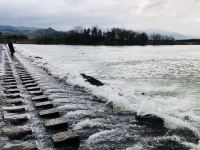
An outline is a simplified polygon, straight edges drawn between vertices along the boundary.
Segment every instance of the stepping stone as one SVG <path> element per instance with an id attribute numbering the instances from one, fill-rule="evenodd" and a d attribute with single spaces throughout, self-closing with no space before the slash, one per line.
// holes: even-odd
<path id="1" fill-rule="evenodd" d="M 19 76 L 24 77 L 31 77 L 32 75 L 28 73 L 24 73 L 26 74 L 22 74 Z"/>
<path id="2" fill-rule="evenodd" d="M 12 115 L 7 114 L 5 116 L 4 114 L 4 119 L 9 122 L 13 124 L 21 124 L 27 121 L 28 119 L 26 114 L 10 114 Z"/>
<path id="3" fill-rule="evenodd" d="M 14 74 L 5 74 L 6 77 L 10 77 L 15 78 Z"/>
<path id="4" fill-rule="evenodd" d="M 22 68 L 20 68 L 16 69 L 20 72 L 28 71 L 26 69 Z"/>
<path id="5" fill-rule="evenodd" d="M 28 78 L 22 78 L 20 79 L 24 82 L 25 81 L 34 80 L 30 77 L 26 77 Z"/>
<path id="6" fill-rule="evenodd" d="M 2 81 L 6 82 L 16 82 L 16 80 L 14 79 L 9 79 L 5 80 Z"/>
<path id="7" fill-rule="evenodd" d="M 38 150 L 36 145 L 35 141 L 31 141 L 33 140 L 25 142 L 24 142 L 20 144 L 12 144 L 8 143 L 6 146 L 3 146 L 5 147 L 0 150 Z"/>
<path id="8" fill-rule="evenodd" d="M 19 73 L 20 76 L 31 76 L 31 74 L 27 73 Z"/>
<path id="9" fill-rule="evenodd" d="M 9 85 L 7 86 L 12 85 L 17 85 L 17 83 L 15 82 L 9 82 L 5 84 Z"/>
<path id="10" fill-rule="evenodd" d="M 6 74 L 13 74 L 13 71 L 11 70 L 9 71 L 5 71 Z"/>
<path id="11" fill-rule="evenodd" d="M 29 73 L 25 70 L 18 70 L 19 73 Z"/>
<path id="12" fill-rule="evenodd" d="M 21 105 L 23 102 L 23 100 L 19 98 L 17 99 L 9 99 L 4 102 L 7 104 Z"/>
<path id="13" fill-rule="evenodd" d="M 74 131 L 70 130 L 67 131 L 58 133 L 52 135 L 52 139 L 54 144 L 56 147 L 60 147 L 66 145 L 66 146 L 79 147 L 80 143 L 79 135 Z"/>
<path id="14" fill-rule="evenodd" d="M 22 82 L 23 81 L 34 80 L 31 76 L 26 76 L 28 77 L 21 77 Z"/>
<path id="15" fill-rule="evenodd" d="M 28 83 L 30 84 L 25 84 L 26 87 L 33 87 L 37 86 L 37 83 Z"/>
<path id="16" fill-rule="evenodd" d="M 12 71 L 11 67 L 9 65 L 9 67 L 4 70 L 6 71 Z"/>
<path id="17" fill-rule="evenodd" d="M 29 72 L 25 70 L 23 71 L 18 71 L 20 75 L 21 74 L 29 74 Z"/>
<path id="18" fill-rule="evenodd" d="M 27 84 L 34 83 L 36 82 L 33 80 L 26 80 L 28 81 L 23 81 L 23 84 Z"/>
<path id="19" fill-rule="evenodd" d="M 4 75 L 4 77 L 15 78 L 13 74 L 6 74 L 8 75 Z"/>
<path id="20" fill-rule="evenodd" d="M 8 89 L 7 92 L 12 93 L 20 93 L 20 90 L 18 89 Z"/>
<path id="21" fill-rule="evenodd" d="M 3 80 L 15 80 L 15 78 L 13 77 L 4 77 Z"/>
<path id="22" fill-rule="evenodd" d="M 24 78 L 31 78 L 33 76 L 29 75 L 22 75 L 19 77 Z"/>
<path id="23" fill-rule="evenodd" d="M 4 134 L 11 139 L 19 139 L 31 134 L 32 134 L 32 132 L 31 128 L 30 128 L 26 126 L 18 126 L 16 127 L 3 128 L 2 130 L 3 134 Z"/>
<path id="24" fill-rule="evenodd" d="M 40 90 L 40 87 L 36 86 L 38 87 L 28 87 L 27 90 L 30 91 L 36 91 Z"/>
<path id="25" fill-rule="evenodd" d="M 13 89 L 17 88 L 17 85 L 8 85 L 10 86 L 5 86 L 5 88 L 9 89 Z"/>
<path id="26" fill-rule="evenodd" d="M 22 96 L 19 94 L 9 94 L 5 96 L 8 98 L 14 98 L 12 99 L 16 98 L 20 98 Z"/>
<path id="27" fill-rule="evenodd" d="M 46 109 L 53 108 L 53 105 L 51 101 L 45 101 L 47 102 L 43 102 L 35 103 L 35 107 L 39 109 Z"/>
<path id="28" fill-rule="evenodd" d="M 37 102 L 39 102 L 48 101 L 48 97 L 44 95 L 40 96 L 38 96 L 32 97 L 32 101 Z"/>
<path id="29" fill-rule="evenodd" d="M 45 128 L 53 130 L 66 129 L 68 128 L 68 123 L 66 119 L 64 118 L 55 118 L 57 119 L 53 119 L 46 121 L 44 121 L 44 124 Z"/>
<path id="30" fill-rule="evenodd" d="M 59 117 L 59 111 L 55 109 L 47 109 L 49 110 L 45 110 L 39 111 L 39 116 L 42 118 L 55 118 Z"/>
<path id="31" fill-rule="evenodd" d="M 30 91 L 28 92 L 32 95 L 40 96 L 38 95 L 43 95 L 43 92 L 39 90 L 40 91 Z"/>
<path id="32" fill-rule="evenodd" d="M 5 71 L 5 74 L 13 74 L 13 72 L 11 71 Z"/>
<path id="33" fill-rule="evenodd" d="M 25 112 L 25 107 L 23 106 L 10 106 L 8 107 L 3 107 L 3 110 L 8 112 L 11 113 L 18 113 Z"/>

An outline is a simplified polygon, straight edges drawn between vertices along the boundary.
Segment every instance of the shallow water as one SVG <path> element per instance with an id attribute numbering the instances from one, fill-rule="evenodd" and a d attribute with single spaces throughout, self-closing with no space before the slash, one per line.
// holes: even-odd
<path id="1" fill-rule="evenodd" d="M 175 129 L 188 128 L 200 136 L 200 127 L 199 123 L 200 119 L 200 64 L 200 46 L 163 46 L 155 47 L 151 46 L 143 47 L 113 47 L 99 46 L 95 47 L 91 46 L 84 46 L 36 45 L 15 45 L 17 48 L 18 56 L 23 55 L 32 59 L 34 64 L 44 68 L 53 75 L 62 79 L 66 79 L 66 82 L 83 86 L 91 90 L 95 95 L 104 97 L 109 101 L 113 101 L 115 106 L 123 110 L 127 110 L 141 114 L 154 114 L 164 119 L 166 128 Z M 80 75 L 80 73 L 84 73 L 93 76 L 106 84 L 104 87 L 94 87 L 85 82 Z M 119 133 L 111 130 L 107 131 L 106 130 L 93 135 L 88 139 L 95 139 L 100 134 L 105 136 L 110 134 L 115 136 L 127 133 L 125 132 Z M 87 111 L 79 103 L 81 110 L 73 112 L 75 114 L 68 114 L 71 116 L 79 114 L 91 114 Z M 74 126 L 79 129 L 83 126 L 88 124 L 88 119 Z M 95 122 L 94 123 L 90 122 L 90 125 L 101 126 L 101 122 L 90 120 Z M 136 145 L 136 149 L 140 149 L 141 145 Z M 198 150 L 198 144 L 194 146 Z M 69 109 L 74 109 L 71 105 Z"/>

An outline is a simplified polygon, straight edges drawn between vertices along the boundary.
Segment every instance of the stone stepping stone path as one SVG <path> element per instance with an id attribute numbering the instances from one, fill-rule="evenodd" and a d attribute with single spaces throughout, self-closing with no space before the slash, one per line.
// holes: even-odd
<path id="1" fill-rule="evenodd" d="M 68 123 L 66 119 L 64 118 L 55 118 L 57 119 L 52 119 L 45 121 L 44 120 L 44 124 L 45 128 L 49 129 L 54 130 L 66 129 L 66 131 L 68 127 Z"/>
<path id="2" fill-rule="evenodd" d="M 79 145 L 80 141 L 79 137 L 77 133 L 71 130 L 68 130 L 68 131 L 56 133 L 57 134 L 53 134 L 52 138 L 55 146 L 58 147 L 61 145 L 66 145 L 70 146 Z"/>
<path id="3" fill-rule="evenodd" d="M 32 134 L 32 129 L 30 127 L 24 126 L 17 126 L 15 127 L 10 127 L 4 128 L 3 127 L 2 132 L 11 139 L 17 139 L 22 138 L 28 135 Z"/>
<path id="4" fill-rule="evenodd" d="M 15 98 L 17 99 L 7 99 L 5 102 L 6 105 L 12 105 L 10 106 L 15 105 L 13 106 L 17 105 L 15 106 L 22 105 L 23 101 L 23 99 L 19 98 Z"/>
<path id="5" fill-rule="evenodd" d="M 4 108 L 3 106 L 3 111 L 6 111 L 12 113 L 18 113 L 25 112 L 25 106 L 5 106 Z"/>
<path id="6" fill-rule="evenodd" d="M 20 60 L 25 65 L 23 65 L 13 56 L 13 63 L 8 61 L 5 55 L 5 74 L 2 81 L 5 89 L 5 97 L 3 101 L 2 112 L 3 120 L 5 123 L 2 128 L 2 133 L 8 142 L 2 148 L 0 145 L 0 150 L 13 150 L 18 149 L 33 150 L 37 149 L 42 150 L 63 150 L 67 149 L 74 150 L 89 150 L 87 147 L 98 150 L 109 149 L 125 149 L 144 140 L 144 144 L 151 136 L 143 138 L 138 131 L 140 126 L 136 125 L 135 116 L 129 112 L 119 112 L 106 104 L 104 100 L 93 95 L 93 94 L 81 87 L 65 83 L 50 75 L 43 70 L 29 63 L 20 58 Z M 148 135 L 145 132 L 144 135 Z M 147 128 L 150 133 L 149 128 Z"/>
<path id="7" fill-rule="evenodd" d="M 48 96 L 43 94 L 43 92 L 36 82 L 32 76 L 23 66 L 19 64 L 15 65 L 9 61 L 8 57 L 10 56 L 5 55 L 5 62 L 4 66 L 5 70 L 5 74 L 3 78 L 3 83 L 5 91 L 5 97 L 2 108 L 3 115 L 3 119 L 6 124 L 2 129 L 2 134 L 10 140 L 15 140 L 11 142 L 16 144 L 9 144 L 4 146 L 2 150 L 16 150 L 14 149 L 33 150 L 40 149 L 34 140 L 35 140 L 34 135 L 34 130 L 31 126 L 31 122 L 34 124 L 34 121 L 31 121 L 29 117 L 34 109 L 34 111 L 38 112 L 35 116 L 36 120 L 43 120 L 43 126 L 46 130 L 46 134 L 50 134 L 49 139 L 55 147 L 73 147 L 74 149 L 78 149 L 80 144 L 79 135 L 74 131 L 69 129 L 69 125 L 67 120 L 60 116 L 60 112 L 55 108 L 52 102 L 48 97 Z M 23 93 L 25 90 L 25 94 L 31 98 L 29 99 L 23 97 Z M 32 111 L 29 109 L 29 105 L 34 106 Z M 38 139 L 38 143 L 39 141 L 45 139 Z"/>

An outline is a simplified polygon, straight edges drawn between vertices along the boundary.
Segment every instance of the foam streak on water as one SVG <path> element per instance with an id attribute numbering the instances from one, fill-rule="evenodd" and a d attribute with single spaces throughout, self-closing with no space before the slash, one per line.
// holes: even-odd
<path id="1" fill-rule="evenodd" d="M 200 119 L 200 46 L 164 46 L 154 47 L 150 46 L 144 47 L 112 47 L 100 46 L 96 47 L 90 46 L 83 46 L 33 45 L 14 45 L 17 47 L 18 55 L 23 54 L 23 55 L 32 59 L 34 64 L 44 68 L 50 73 L 56 77 L 66 80 L 66 82 L 83 86 L 91 90 L 96 95 L 104 97 L 109 101 L 113 101 L 116 107 L 126 110 L 136 112 L 139 114 L 154 114 L 165 119 L 166 125 L 167 127 L 172 129 L 181 128 L 189 128 L 199 135 L 200 127 L 199 123 Z M 105 83 L 106 85 L 102 87 L 94 87 L 85 82 L 80 75 L 81 72 L 95 77 Z M 87 125 L 87 119 L 76 127 Z M 86 111 L 82 109 L 81 113 L 85 112 Z M 144 96 L 140 94 L 144 92 Z M 95 134 L 94 136 L 89 138 L 95 138 Z"/>

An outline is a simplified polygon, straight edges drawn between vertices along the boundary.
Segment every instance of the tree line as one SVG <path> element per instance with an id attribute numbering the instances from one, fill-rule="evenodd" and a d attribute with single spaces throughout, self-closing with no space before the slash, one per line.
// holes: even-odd
<path id="1" fill-rule="evenodd" d="M 33 41 L 38 44 L 58 44 L 77 45 L 171 45 L 175 44 L 175 40 L 176 41 L 173 37 L 160 35 L 160 34 L 147 35 L 146 33 L 142 32 L 143 33 L 130 30 L 128 30 L 120 28 L 113 28 L 110 30 L 104 31 L 96 26 L 89 28 L 75 27 L 74 29 L 66 32 L 59 32 L 54 30 L 48 29 L 46 30 L 52 32 L 42 32 L 36 36 L 34 37 Z"/>

